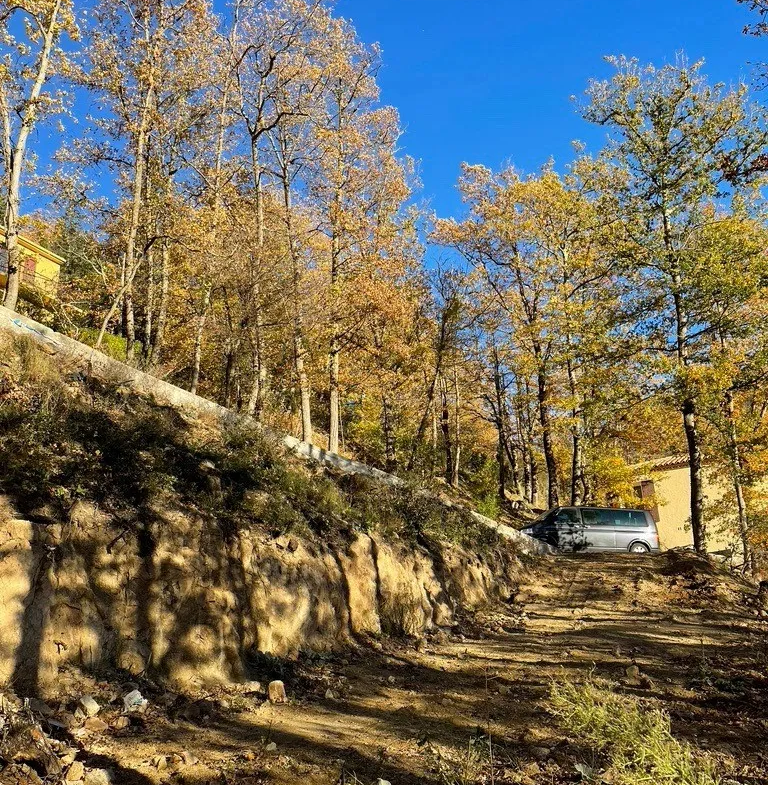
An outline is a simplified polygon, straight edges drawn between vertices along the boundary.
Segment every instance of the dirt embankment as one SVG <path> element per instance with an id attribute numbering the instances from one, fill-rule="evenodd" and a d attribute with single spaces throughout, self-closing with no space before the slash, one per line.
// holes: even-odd
<path id="1" fill-rule="evenodd" d="M 248 663 L 260 683 L 176 692 L 144 675 L 125 683 L 126 675 L 107 670 L 94 677 L 72 668 L 61 671 L 56 700 L 24 710 L 17 701 L 11 715 L 30 718 L 43 733 L 33 745 L 23 723 L 0 750 L 0 756 L 16 754 L 41 771 L 86 776 L 86 783 L 217 785 L 306 785 L 375 784 L 379 778 L 397 785 L 564 785 L 580 781 L 611 783 L 649 782 L 612 769 L 610 754 L 563 730 L 552 710 L 550 691 L 553 681 L 577 684 L 599 678 L 615 694 L 636 702 L 643 711 L 664 710 L 671 718 L 673 736 L 710 761 L 718 782 L 757 785 L 768 782 L 768 762 L 764 742 L 768 719 L 768 662 L 765 645 L 768 617 L 753 588 L 693 558 L 664 555 L 649 557 L 620 556 L 547 559 L 527 572 L 513 598 L 453 615 L 453 626 L 418 637 L 357 638 L 346 650 L 282 659 L 255 655 Z M 100 710 L 95 718 L 73 717 L 81 695 L 93 695 Z M 124 695 L 137 686 L 149 702 L 142 712 L 124 710 Z M 287 704 L 267 701 L 266 684 L 277 677 L 285 682 Z M 9 782 L 39 783 L 32 777 Z"/>
<path id="2" fill-rule="evenodd" d="M 249 680 L 248 660 L 255 651 L 291 657 L 301 650 L 327 651 L 382 632 L 417 634 L 452 623 L 455 613 L 509 595 L 522 565 L 514 546 L 460 509 L 453 509 L 404 485 L 392 488 L 371 478 L 340 475 L 303 463 L 251 425 L 231 427 L 214 418 L 158 404 L 83 375 L 81 366 L 62 364 L 31 341 L 6 339 L 0 373 L 0 610 L 0 683 L 11 682 L 20 694 L 50 693 L 62 667 L 121 668 L 129 675 L 148 674 L 188 689 Z"/>
<path id="3" fill-rule="evenodd" d="M 23 693 L 54 690 L 59 668 L 72 664 L 90 670 L 116 666 L 131 674 L 154 673 L 181 687 L 194 688 L 248 679 L 247 657 L 257 650 L 287 657 L 301 650 L 328 650 L 350 643 L 356 636 L 379 635 L 384 630 L 417 634 L 434 627 L 451 625 L 457 607 L 476 607 L 508 591 L 520 565 L 512 553 L 503 549 L 482 558 L 456 546 L 434 544 L 433 551 L 364 534 L 352 535 L 346 543 L 326 544 L 292 535 L 273 537 L 254 531 L 224 535 L 216 524 L 178 511 L 160 510 L 137 532 L 126 526 L 122 531 L 108 515 L 86 502 L 77 502 L 64 523 L 17 520 L 6 514 L 0 525 L 0 683 L 10 681 Z"/>

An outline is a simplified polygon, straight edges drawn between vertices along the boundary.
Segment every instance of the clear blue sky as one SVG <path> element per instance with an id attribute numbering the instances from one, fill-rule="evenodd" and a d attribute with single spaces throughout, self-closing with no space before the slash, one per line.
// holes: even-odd
<path id="1" fill-rule="evenodd" d="M 385 63 L 380 75 L 383 101 L 398 107 L 406 132 L 401 144 L 406 152 L 420 160 L 424 193 L 440 216 L 452 215 L 461 209 L 455 186 L 462 160 L 497 167 L 507 161 L 526 171 L 535 170 L 552 156 L 559 166 L 572 159 L 571 140 L 580 139 L 597 149 L 604 131 L 590 127 L 578 115 L 570 96 L 582 94 L 589 78 L 605 76 L 611 71 L 601 58 L 609 54 L 623 54 L 661 65 L 683 49 L 691 60 L 705 58 L 705 71 L 713 81 L 751 80 L 753 62 L 768 60 L 768 40 L 743 36 L 742 29 L 752 16 L 734 0 L 564 0 L 558 3 L 521 0 L 338 0 L 337 13 L 353 21 L 362 40 L 381 43 Z"/>
<path id="2" fill-rule="evenodd" d="M 496 169 L 508 161 L 525 172 L 535 171 L 552 156 L 559 169 L 573 158 L 572 140 L 584 140 L 592 150 L 599 148 L 605 133 L 581 120 L 570 97 L 582 94 L 590 77 L 606 77 L 611 71 L 602 58 L 609 54 L 626 54 L 657 65 L 674 60 L 676 52 L 685 51 L 690 60 L 705 58 L 705 71 L 712 81 L 752 81 L 754 63 L 768 60 L 768 39 L 754 39 L 741 31 L 754 16 L 734 0 L 562 0 L 557 4 L 534 0 L 337 0 L 336 13 L 352 20 L 362 40 L 383 46 L 383 67 L 380 74 L 383 101 L 398 108 L 405 131 L 401 144 L 405 152 L 419 160 L 423 194 L 440 217 L 462 212 L 456 188 L 460 162 L 480 163 Z M 36 132 L 37 151 L 43 162 L 61 140 L 53 129 Z M 27 209 L 38 201 L 27 188 Z M 227 0 L 213 0 L 216 8 L 223 11 Z M 768 102 L 768 90 L 759 97 Z"/>

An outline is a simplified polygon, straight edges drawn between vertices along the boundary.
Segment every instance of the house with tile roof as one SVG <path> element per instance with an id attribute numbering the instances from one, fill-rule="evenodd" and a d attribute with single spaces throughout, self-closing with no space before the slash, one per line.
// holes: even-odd
<path id="1" fill-rule="evenodd" d="M 648 461 L 634 467 L 641 478 L 636 490 L 640 498 L 652 500 L 654 505 L 650 511 L 657 524 L 661 547 L 665 549 L 693 546 L 693 539 L 690 524 L 690 495 L 691 489 L 688 455 L 672 455 Z M 710 519 L 707 523 L 707 549 L 710 553 L 739 560 L 740 547 L 738 537 L 734 532 L 727 531 L 720 521 Z M 705 503 L 711 504 L 721 500 L 729 492 L 721 478 L 715 476 L 714 472 L 704 466 L 704 485 Z"/>
<path id="2" fill-rule="evenodd" d="M 65 260 L 58 255 L 23 235 L 19 235 L 19 243 L 21 254 L 20 296 L 27 301 L 50 310 L 56 302 L 61 268 Z M 5 231 L 0 227 L 0 290 L 4 289 L 7 275 L 7 252 L 5 246 Z"/>

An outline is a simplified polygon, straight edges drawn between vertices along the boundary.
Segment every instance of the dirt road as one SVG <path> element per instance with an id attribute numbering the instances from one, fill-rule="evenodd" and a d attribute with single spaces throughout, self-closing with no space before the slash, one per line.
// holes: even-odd
<path id="1" fill-rule="evenodd" d="M 119 785 L 159 783 L 298 783 L 325 785 L 340 782 L 375 783 L 379 777 L 394 784 L 489 781 L 492 764 L 495 783 L 554 783 L 578 781 L 577 763 L 599 767 L 599 757 L 562 733 L 547 710 L 549 683 L 564 676 L 581 681 L 593 673 L 671 714 L 676 735 L 715 755 L 736 783 L 768 783 L 768 622 L 755 605 L 751 590 L 689 558 L 614 556 L 546 559 L 505 607 L 488 609 L 461 620 L 457 628 L 420 641 L 374 641 L 346 654 L 304 660 L 276 674 L 284 677 L 290 701 L 278 707 L 244 695 L 218 695 L 182 708 L 160 709 L 169 697 L 144 684 L 151 709 L 126 728 L 79 739 L 85 765 L 111 768 Z M 200 760 L 192 766 L 174 760 L 183 751 Z M 493 763 L 486 757 L 492 740 Z"/>

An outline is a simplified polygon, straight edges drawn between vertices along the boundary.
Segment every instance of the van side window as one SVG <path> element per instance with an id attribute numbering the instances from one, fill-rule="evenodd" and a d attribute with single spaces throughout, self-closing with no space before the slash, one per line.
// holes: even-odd
<path id="1" fill-rule="evenodd" d="M 582 508 L 582 516 L 584 524 L 589 525 L 599 525 L 605 523 L 600 518 L 600 511 L 595 509 Z"/>
<path id="2" fill-rule="evenodd" d="M 616 527 L 646 527 L 646 523 L 645 514 L 641 511 L 617 509 L 601 510 L 597 512 L 601 518 L 600 523 L 604 525 Z"/>
<path id="3" fill-rule="evenodd" d="M 556 522 L 578 523 L 580 522 L 579 511 L 574 508 L 564 508 L 557 511 L 555 518 Z"/>

